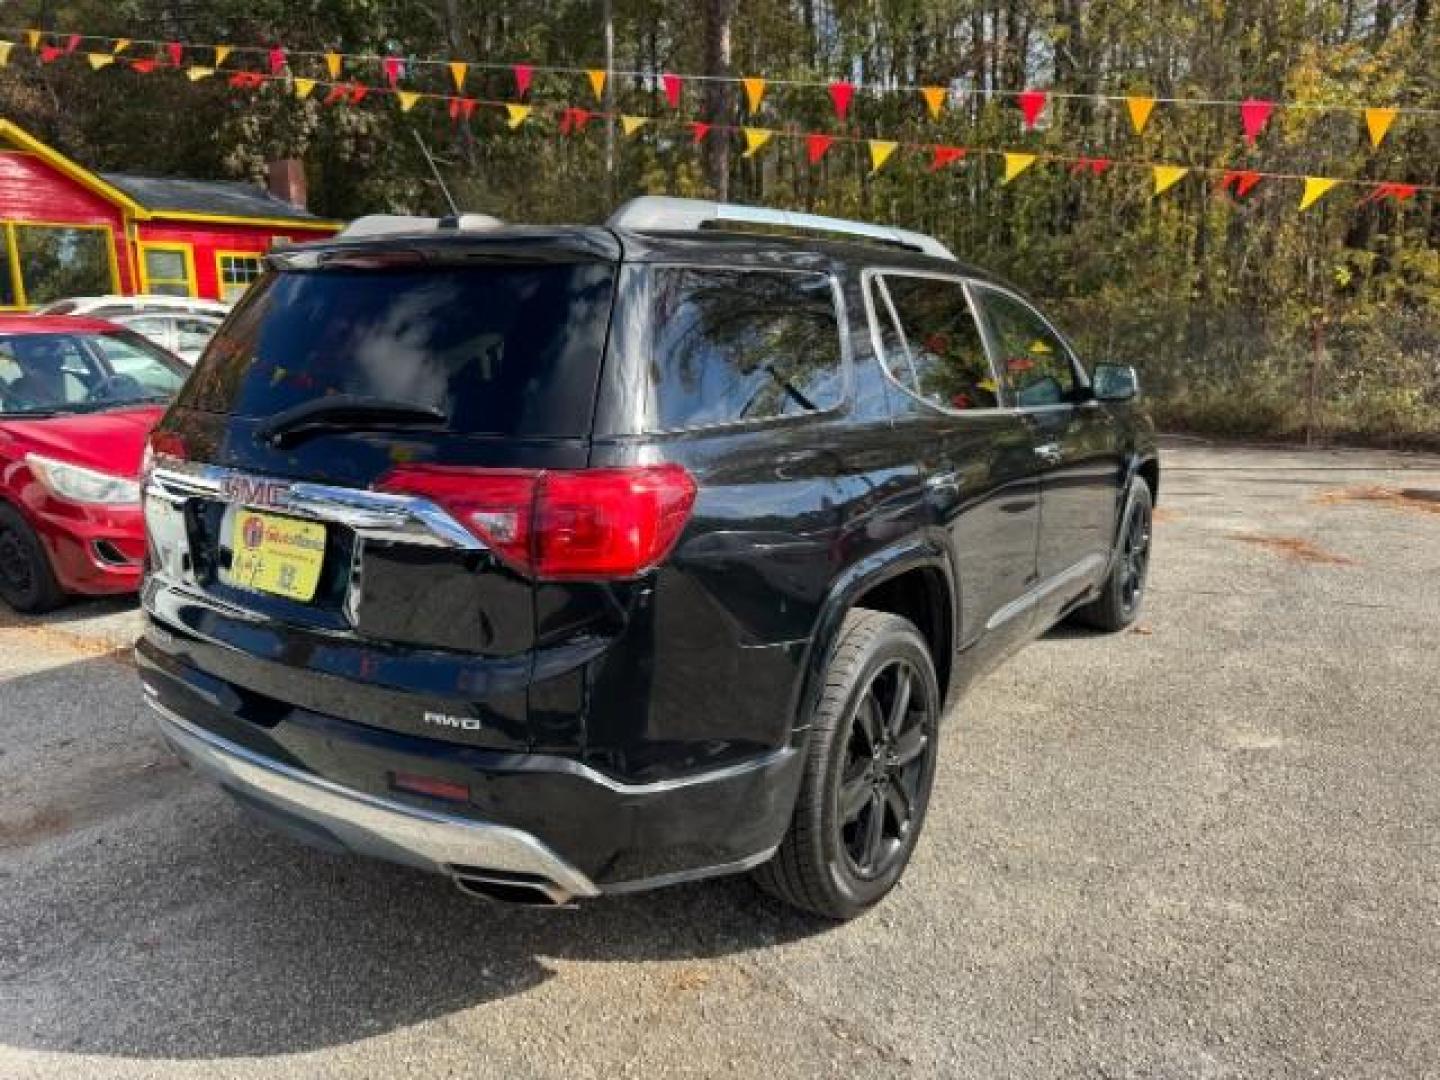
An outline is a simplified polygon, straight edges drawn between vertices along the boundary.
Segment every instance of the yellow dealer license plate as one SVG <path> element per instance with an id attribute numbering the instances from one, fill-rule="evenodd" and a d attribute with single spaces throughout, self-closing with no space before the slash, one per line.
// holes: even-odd
<path id="1" fill-rule="evenodd" d="M 234 513 L 232 529 L 232 561 L 229 574 L 232 584 L 301 601 L 309 601 L 315 594 L 323 562 L 325 547 L 325 529 L 323 525 L 241 508 Z"/>

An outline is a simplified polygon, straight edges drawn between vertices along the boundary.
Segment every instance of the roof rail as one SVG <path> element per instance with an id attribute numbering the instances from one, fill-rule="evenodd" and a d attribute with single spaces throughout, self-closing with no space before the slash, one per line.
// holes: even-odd
<path id="1" fill-rule="evenodd" d="M 450 231 L 482 231 L 501 227 L 504 222 L 492 216 L 476 213 L 466 213 L 439 218 L 407 215 L 375 214 L 362 216 L 353 220 L 339 233 L 337 238 L 346 239 L 396 234 L 407 234 Z"/>
<path id="2" fill-rule="evenodd" d="M 954 261 L 955 256 L 945 245 L 929 235 L 909 230 L 845 219 L 777 209 L 667 196 L 641 196 L 630 200 L 618 208 L 606 222 L 609 227 L 640 231 L 682 231 L 728 223 L 771 225 L 802 231 L 838 233 L 905 247 L 931 256 Z"/>

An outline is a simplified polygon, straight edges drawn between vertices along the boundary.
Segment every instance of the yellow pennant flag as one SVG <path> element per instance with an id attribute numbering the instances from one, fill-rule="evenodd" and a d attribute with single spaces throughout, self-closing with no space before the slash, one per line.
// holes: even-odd
<path id="1" fill-rule="evenodd" d="M 99 70 L 102 68 L 114 63 L 115 58 L 112 54 L 96 53 L 87 53 L 87 59 L 92 70 Z"/>
<path id="2" fill-rule="evenodd" d="M 748 158 L 753 156 L 769 142 L 775 132 L 770 129 L 766 129 L 746 127 L 742 129 L 746 146 L 743 156 Z"/>
<path id="3" fill-rule="evenodd" d="M 452 61 L 448 66 L 454 84 L 457 92 L 463 92 L 468 70 L 468 64 L 464 62 Z"/>
<path id="4" fill-rule="evenodd" d="M 607 74 L 605 70 L 601 69 L 587 69 L 586 74 L 595 97 L 597 101 L 603 100 L 604 91 L 607 78 Z"/>
<path id="5" fill-rule="evenodd" d="M 33 51 L 38 51 L 42 34 L 41 30 L 35 29 L 26 29 L 25 35 L 29 48 Z"/>
<path id="6" fill-rule="evenodd" d="M 1147 125 L 1156 102 L 1153 97 L 1137 96 L 1127 96 L 1125 100 L 1128 113 L 1134 132 L 1138 135 L 1142 134 Z"/>
<path id="7" fill-rule="evenodd" d="M 0 42 L 0 67 L 7 66 L 9 61 L 11 51 L 13 47 L 13 42 Z"/>
<path id="8" fill-rule="evenodd" d="M 1008 153 L 1003 154 L 1004 160 L 1004 174 L 1002 183 L 1009 183 L 1034 164 L 1037 159 L 1036 155 L 1025 153 Z"/>
<path id="9" fill-rule="evenodd" d="M 760 108 L 766 89 L 766 80 L 761 77 L 746 77 L 741 80 L 743 85 L 749 114 L 754 115 Z"/>
<path id="10" fill-rule="evenodd" d="M 333 52 L 326 52 L 324 59 L 329 78 L 333 81 L 339 78 L 342 65 L 342 57 L 339 53 Z"/>
<path id="11" fill-rule="evenodd" d="M 631 136 L 648 122 L 648 117 L 629 115 L 622 115 L 619 119 L 624 136 Z"/>
<path id="12" fill-rule="evenodd" d="M 1368 131 L 1373 148 L 1378 148 L 1385 137 L 1398 114 L 1398 109 L 1390 107 L 1376 107 L 1365 109 L 1365 119 Z"/>
<path id="13" fill-rule="evenodd" d="M 226 60 L 233 50 L 231 46 L 225 45 L 217 45 L 214 49 L 214 64 L 217 68 L 223 65 Z"/>
<path id="14" fill-rule="evenodd" d="M 118 38 L 115 43 L 112 52 L 117 55 L 124 52 L 131 45 L 131 40 L 126 38 Z"/>
<path id="15" fill-rule="evenodd" d="M 872 164 L 872 173 L 877 171 L 882 167 L 897 148 L 898 142 L 883 140 L 868 140 L 869 151 Z"/>
<path id="16" fill-rule="evenodd" d="M 186 75 L 190 82 L 196 82 L 211 77 L 215 74 L 215 69 L 210 67 L 198 66 L 192 66 L 187 69 Z"/>
<path id="17" fill-rule="evenodd" d="M 947 95 L 947 88 L 937 86 L 926 86 L 921 88 L 921 93 L 925 101 L 932 119 L 940 119 Z"/>
<path id="18" fill-rule="evenodd" d="M 1304 187 L 1299 207 L 1300 212 L 1310 207 L 1338 183 L 1336 179 L 1306 176 L 1304 180 Z"/>
<path id="19" fill-rule="evenodd" d="M 303 100 L 309 97 L 314 90 L 316 85 L 316 80 L 312 78 L 294 78 L 294 92 L 296 97 Z"/>
<path id="20" fill-rule="evenodd" d="M 526 121 L 532 111 L 532 105 L 506 104 L 506 109 L 508 116 L 508 125 L 512 130 L 517 128 Z"/>
<path id="21" fill-rule="evenodd" d="M 1179 181 L 1190 170 L 1186 167 L 1169 165 L 1156 165 L 1152 167 L 1153 174 L 1154 194 L 1159 195 L 1166 191 Z"/>
<path id="22" fill-rule="evenodd" d="M 409 112 L 416 104 L 422 95 L 416 92 L 406 91 L 397 91 L 397 98 L 402 112 Z"/>

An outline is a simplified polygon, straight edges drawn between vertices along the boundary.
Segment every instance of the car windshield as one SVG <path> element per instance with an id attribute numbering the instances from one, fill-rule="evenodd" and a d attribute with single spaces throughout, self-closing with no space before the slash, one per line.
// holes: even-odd
<path id="1" fill-rule="evenodd" d="M 167 402 L 179 389 L 187 373 L 184 365 L 133 332 L 120 330 L 112 332 L 55 332 L 0 335 L 0 415 L 46 415 L 62 412 L 91 412 L 150 402 Z"/>

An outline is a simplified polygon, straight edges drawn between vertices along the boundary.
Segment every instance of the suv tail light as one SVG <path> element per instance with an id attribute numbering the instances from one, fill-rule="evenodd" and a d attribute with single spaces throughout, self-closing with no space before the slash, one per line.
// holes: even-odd
<path id="1" fill-rule="evenodd" d="M 565 471 L 490 469 L 428 465 L 400 466 L 385 474 L 375 486 L 382 491 L 423 496 L 443 507 L 502 560 L 529 577 L 552 580 L 631 578 L 660 563 L 673 547 L 688 520 L 696 492 L 694 481 L 681 465 L 666 465 Z"/>
<path id="2" fill-rule="evenodd" d="M 143 450 L 139 473 L 139 480 L 142 486 L 146 483 L 158 457 L 162 456 L 181 461 L 188 459 L 188 449 L 182 437 L 171 432 L 152 431 L 147 439 Z"/>

